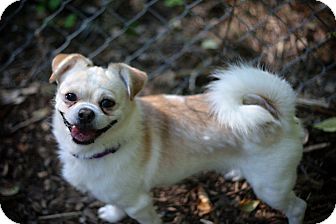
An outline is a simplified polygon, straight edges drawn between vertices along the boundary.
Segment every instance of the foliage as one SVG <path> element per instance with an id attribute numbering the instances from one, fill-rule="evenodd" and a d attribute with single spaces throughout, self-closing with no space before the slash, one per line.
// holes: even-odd
<path id="1" fill-rule="evenodd" d="M 329 118 L 321 122 L 314 125 L 315 128 L 322 130 L 326 132 L 336 132 L 336 117 L 331 117 L 333 118 Z"/>
<path id="2" fill-rule="evenodd" d="M 52 13 L 58 9 L 62 3 L 62 0 L 41 0 L 37 2 L 36 9 L 37 13 L 43 18 L 45 18 L 47 14 Z M 68 14 L 70 15 L 60 17 L 60 24 L 62 24 L 62 27 L 66 29 L 70 29 L 74 27 L 76 25 L 77 19 L 77 15 L 73 13 Z"/>
<path id="3" fill-rule="evenodd" d="M 75 14 L 72 14 L 68 15 L 65 19 L 63 27 L 68 29 L 74 27 L 76 23 L 77 19 L 77 16 Z"/>
<path id="4" fill-rule="evenodd" d="M 47 10 L 54 11 L 61 5 L 62 1 L 60 0 L 41 0 L 43 1 L 39 1 L 36 7 L 37 12 L 40 14 L 42 14 L 46 12 Z"/>
<path id="5" fill-rule="evenodd" d="M 48 7 L 53 11 L 57 9 L 60 5 L 61 4 L 61 0 L 51 0 L 47 1 L 48 3 Z"/>
<path id="6" fill-rule="evenodd" d="M 169 7 L 182 6 L 184 4 L 184 0 L 165 0 L 164 3 L 165 6 Z"/>

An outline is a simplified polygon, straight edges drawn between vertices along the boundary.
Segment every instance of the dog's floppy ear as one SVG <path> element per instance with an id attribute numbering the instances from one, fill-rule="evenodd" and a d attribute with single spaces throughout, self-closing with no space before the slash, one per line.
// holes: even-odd
<path id="1" fill-rule="evenodd" d="M 56 55 L 52 62 L 52 74 L 48 81 L 51 83 L 55 82 L 59 83 L 60 80 L 63 74 L 76 66 L 82 66 L 84 67 L 93 65 L 92 61 L 80 54 L 60 54 Z"/>
<path id="2" fill-rule="evenodd" d="M 145 84 L 147 80 L 147 74 L 144 72 L 123 63 L 114 63 L 116 64 L 111 64 L 110 63 L 109 68 L 115 70 L 113 71 L 117 72 L 120 78 L 126 87 L 130 100 L 133 100 L 136 95 L 138 94 Z"/>

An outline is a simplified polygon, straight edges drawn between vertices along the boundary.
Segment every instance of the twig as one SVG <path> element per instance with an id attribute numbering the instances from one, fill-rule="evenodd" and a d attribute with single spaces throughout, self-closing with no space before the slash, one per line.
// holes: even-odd
<path id="1" fill-rule="evenodd" d="M 234 187 L 233 191 L 227 193 L 226 195 L 229 196 L 235 195 L 245 190 L 242 190 L 244 189 L 239 188 L 239 181 L 237 181 L 234 183 Z"/>
<path id="2" fill-rule="evenodd" d="M 77 216 L 78 216 L 83 212 L 67 212 L 65 213 L 61 213 L 49 215 L 43 216 L 39 216 L 38 219 L 41 220 L 60 219 L 58 218 L 69 218 Z"/>
<path id="3" fill-rule="evenodd" d="M 320 107 L 322 108 L 329 109 L 329 104 L 325 102 L 322 100 L 311 99 L 303 98 L 298 98 L 297 101 L 298 104 L 303 106 L 316 107 Z"/>
<path id="4" fill-rule="evenodd" d="M 305 147 L 304 146 L 303 152 L 306 153 L 314 151 L 328 147 L 330 144 L 331 143 L 323 142 L 325 143 L 321 143 L 312 145 Z"/>
<path id="5" fill-rule="evenodd" d="M 31 118 L 21 122 L 17 124 L 16 125 L 9 128 L 9 133 L 12 134 L 19 130 L 28 126 L 34 123 L 38 122 L 42 120 L 48 115 L 49 111 L 50 110 L 45 109 L 41 109 L 37 111 L 35 111 L 36 113 Z"/>
<path id="6" fill-rule="evenodd" d="M 331 108 L 330 109 L 330 105 L 322 100 L 311 99 L 303 98 L 299 98 L 298 97 L 297 102 L 298 107 L 303 107 L 303 108 L 311 110 L 320 112 L 325 114 L 334 115 L 336 114 L 336 110 Z"/>

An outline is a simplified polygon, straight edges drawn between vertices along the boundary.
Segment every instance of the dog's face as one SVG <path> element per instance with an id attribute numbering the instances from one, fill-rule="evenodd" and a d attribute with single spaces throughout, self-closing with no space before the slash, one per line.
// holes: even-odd
<path id="1" fill-rule="evenodd" d="M 49 78 L 51 82 L 57 81 L 58 85 L 58 90 L 56 96 L 56 102 L 55 109 L 61 114 L 65 126 L 69 129 L 69 133 L 75 143 L 85 145 L 91 144 L 104 133 L 110 131 L 118 123 L 122 123 L 130 111 L 130 106 L 135 96 L 142 88 L 146 81 L 147 77 L 145 73 L 122 63 L 116 64 L 112 64 L 107 68 L 93 66 L 91 61 L 83 56 L 78 54 L 60 54 L 55 57 L 52 64 L 53 75 Z"/>

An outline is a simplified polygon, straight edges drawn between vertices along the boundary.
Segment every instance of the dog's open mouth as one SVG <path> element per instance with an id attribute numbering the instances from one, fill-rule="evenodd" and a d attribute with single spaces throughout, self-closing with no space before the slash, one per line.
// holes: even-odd
<path id="1" fill-rule="evenodd" d="M 73 139 L 77 144 L 88 144 L 93 143 L 96 138 L 96 136 L 97 138 L 99 133 L 98 131 L 100 130 L 81 129 L 81 128 L 74 125 L 73 125 L 69 127 L 70 132 Z"/>
<path id="2" fill-rule="evenodd" d="M 75 125 L 70 123 L 65 119 L 64 115 L 60 110 L 60 113 L 63 119 L 64 123 L 68 128 L 71 134 L 72 138 L 75 143 L 85 145 L 89 144 L 94 143 L 95 139 L 108 130 L 115 124 L 117 123 L 117 120 L 114 120 L 111 122 L 105 127 L 101 129 L 94 129 L 86 127 L 82 127 L 78 125 Z"/>

